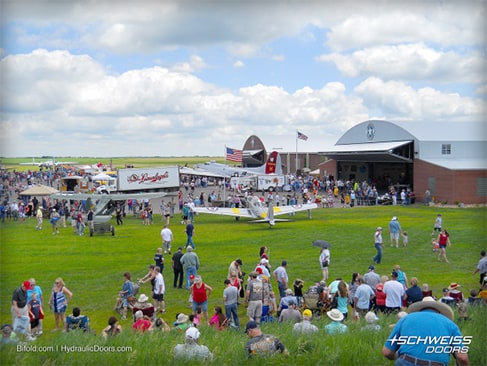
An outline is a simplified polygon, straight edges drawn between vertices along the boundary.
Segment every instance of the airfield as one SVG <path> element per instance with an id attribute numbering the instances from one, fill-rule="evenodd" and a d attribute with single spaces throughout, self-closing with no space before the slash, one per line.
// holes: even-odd
<path id="1" fill-rule="evenodd" d="M 420 284 L 428 283 L 437 297 L 452 282 L 460 283 L 465 297 L 471 288 L 478 288 L 478 275 L 471 275 L 479 259 L 479 252 L 487 247 L 486 208 L 478 206 L 466 207 L 425 206 L 420 203 L 407 206 L 363 206 L 342 208 L 339 203 L 333 208 L 319 208 L 312 211 L 312 218 L 308 219 L 306 212 L 297 213 L 291 222 L 278 223 L 271 229 L 266 225 L 249 225 L 246 218 L 238 221 L 231 217 L 198 214 L 195 220 L 195 245 L 202 266 L 198 272 L 213 289 L 209 302 L 209 314 L 215 305 L 222 305 L 223 283 L 231 261 L 241 257 L 244 271 L 248 273 L 254 269 L 259 259 L 259 248 L 264 245 L 269 247 L 270 262 L 275 269 L 283 259 L 287 260 L 290 283 L 298 278 L 305 281 L 305 289 L 322 278 L 318 260 L 319 250 L 311 244 L 313 240 L 324 239 L 331 243 L 330 280 L 340 276 L 349 283 L 352 272 L 365 273 L 375 254 L 373 236 L 376 226 L 384 227 L 384 263 L 377 266 L 377 273 L 389 275 L 394 265 L 399 263 L 409 278 L 416 276 Z M 97 336 L 73 338 L 70 334 L 50 333 L 54 326 L 54 317 L 45 305 L 44 333 L 34 344 L 48 346 L 53 344 L 82 345 L 105 344 L 99 336 L 109 316 L 117 315 L 113 310 L 115 299 L 122 286 L 124 272 L 129 270 L 134 278 L 144 276 L 157 247 L 161 245 L 160 232 L 162 225 L 158 200 L 152 200 L 155 214 L 153 225 L 143 226 L 141 220 L 128 214 L 121 226 L 115 226 L 115 235 L 77 236 L 69 226 L 53 236 L 46 219 L 42 231 L 34 230 L 35 220 L 31 219 L 22 224 L 8 221 L 0 226 L 2 290 L 0 296 L 0 323 L 10 323 L 10 301 L 13 290 L 24 280 L 34 276 L 43 290 L 46 302 L 55 278 L 62 277 L 73 294 L 67 313 L 76 305 L 91 319 L 91 326 Z M 383 331 L 365 340 L 360 338 L 361 346 L 352 357 L 346 349 L 358 344 L 353 332 L 339 340 L 323 339 L 320 343 L 293 338 L 286 326 L 274 324 L 265 325 L 267 332 L 279 335 L 293 355 L 287 362 L 279 357 L 265 364 L 317 364 L 326 356 L 332 364 L 358 364 L 352 361 L 362 360 L 362 364 L 389 365 L 380 354 L 380 349 L 389 332 L 388 324 L 394 321 L 381 316 Z M 140 364 L 141 359 L 151 363 L 157 360 L 150 349 L 156 345 L 167 358 L 162 364 L 172 364 L 170 352 L 175 343 L 182 343 L 182 335 L 175 334 L 134 336 L 130 331 L 130 321 L 121 321 L 125 336 L 109 344 L 119 346 L 132 346 L 132 352 L 76 354 L 56 352 L 34 353 L 14 351 L 2 354 L 7 364 L 73 364 L 102 363 Z M 247 338 L 242 332 L 217 333 L 203 325 L 201 342 L 213 350 L 217 362 L 223 364 L 244 364 L 249 363 L 239 354 Z M 184 290 L 173 289 L 170 256 L 166 256 L 164 274 L 166 289 L 166 321 L 171 324 L 179 311 L 189 314 L 188 293 Z M 445 227 L 451 234 L 452 246 L 446 249 L 450 264 L 438 262 L 431 246 L 431 235 L 434 219 L 438 213 L 442 213 Z M 474 334 L 471 359 L 478 360 L 477 364 L 485 364 L 484 348 L 486 337 L 485 327 L 475 328 L 486 314 L 473 312 L 474 321 L 460 326 L 465 335 Z M 391 248 L 388 243 L 387 225 L 392 216 L 397 216 L 403 228 L 409 235 L 408 247 Z M 178 210 L 170 225 L 175 238 L 172 251 L 185 243 L 184 227 Z M 242 324 L 246 324 L 245 307 L 239 306 L 239 316 Z M 317 319 L 313 321 L 322 329 L 327 319 Z M 150 286 L 146 283 L 139 292 L 149 294 Z M 350 329 L 360 331 L 360 325 L 350 322 Z M 204 188 L 206 195 L 216 187 Z M 196 188 L 194 195 L 198 196 L 203 189 Z"/>

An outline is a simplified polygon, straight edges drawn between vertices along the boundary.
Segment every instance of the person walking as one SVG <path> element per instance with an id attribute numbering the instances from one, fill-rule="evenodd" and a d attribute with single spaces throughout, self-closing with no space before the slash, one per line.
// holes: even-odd
<path id="1" fill-rule="evenodd" d="M 193 241 L 193 237 L 195 233 L 194 225 L 193 225 L 191 220 L 187 220 L 186 229 L 185 227 L 185 232 L 187 236 L 187 239 L 186 246 L 191 245 L 193 249 L 195 249 L 195 245 Z"/>
<path id="2" fill-rule="evenodd" d="M 392 248 L 395 243 L 396 248 L 400 247 L 399 246 L 399 238 L 400 234 L 402 231 L 402 229 L 397 217 L 395 215 L 391 220 L 389 224 L 390 240 L 390 244 Z"/>
<path id="3" fill-rule="evenodd" d="M 183 270 L 186 274 L 186 289 L 189 290 L 190 286 L 190 275 L 196 276 L 200 265 L 199 258 L 195 252 L 193 252 L 193 248 L 190 245 L 186 247 L 187 252 L 180 258 L 180 262 L 183 266 Z"/>
<path id="4" fill-rule="evenodd" d="M 446 229 L 442 229 L 439 235 L 438 236 L 437 241 L 439 245 L 439 249 L 438 260 L 440 262 L 442 257 L 446 263 L 450 263 L 449 262 L 446 255 L 446 248 L 447 246 L 451 246 L 451 243 L 449 238 L 449 234 Z"/>
<path id="5" fill-rule="evenodd" d="M 184 272 L 183 267 L 180 261 L 181 257 L 183 256 L 182 247 L 179 247 L 177 251 L 172 257 L 172 265 L 174 276 L 174 280 L 173 287 L 181 289 L 183 280 Z"/>
<path id="6" fill-rule="evenodd" d="M 383 248 L 382 227 L 378 226 L 374 235 L 375 248 L 377 252 L 376 256 L 373 257 L 373 261 L 377 264 L 381 264 L 382 258 Z"/>
<path id="7" fill-rule="evenodd" d="M 325 247 L 321 249 L 319 259 L 320 266 L 322 271 L 322 275 L 323 279 L 322 280 L 326 282 L 328 278 L 329 274 L 328 268 L 330 263 L 330 252 L 329 248 Z"/>
<path id="8" fill-rule="evenodd" d="M 442 229 L 442 215 L 440 214 L 438 214 L 435 220 L 434 225 L 433 231 L 432 234 L 433 238 L 436 234 L 440 234 Z"/>
<path id="9" fill-rule="evenodd" d="M 168 254 L 167 253 L 171 254 L 171 245 L 173 241 L 173 234 L 168 224 L 165 224 L 160 234 L 162 239 L 162 247 L 164 251 L 164 254 Z"/>

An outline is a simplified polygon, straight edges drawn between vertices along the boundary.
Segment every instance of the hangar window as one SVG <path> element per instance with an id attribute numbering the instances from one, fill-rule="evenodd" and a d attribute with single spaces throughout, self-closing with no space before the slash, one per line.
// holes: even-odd
<path id="1" fill-rule="evenodd" d="M 451 153 L 451 144 L 442 144 L 442 155 L 450 155 Z"/>

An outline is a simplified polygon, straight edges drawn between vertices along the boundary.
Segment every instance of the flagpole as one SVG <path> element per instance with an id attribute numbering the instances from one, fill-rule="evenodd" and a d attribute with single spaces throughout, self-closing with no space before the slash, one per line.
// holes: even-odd
<path id="1" fill-rule="evenodd" d="M 297 177 L 298 169 L 298 130 L 296 130 L 296 136 L 295 134 L 296 142 L 296 148 L 295 165 L 295 173 Z"/>
<path id="2" fill-rule="evenodd" d="M 225 208 L 226 206 L 226 178 L 224 173 L 223 175 L 223 204 Z M 225 144 L 224 148 L 225 166 L 226 168 L 227 160 L 227 147 Z"/>

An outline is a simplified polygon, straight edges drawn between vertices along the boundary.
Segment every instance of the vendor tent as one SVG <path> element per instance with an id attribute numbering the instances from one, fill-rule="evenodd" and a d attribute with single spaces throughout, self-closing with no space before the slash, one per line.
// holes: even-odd
<path id="1" fill-rule="evenodd" d="M 47 186 L 43 185 L 35 185 L 20 193 L 21 196 L 47 196 L 59 192 L 58 190 L 52 187 Z"/>

